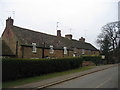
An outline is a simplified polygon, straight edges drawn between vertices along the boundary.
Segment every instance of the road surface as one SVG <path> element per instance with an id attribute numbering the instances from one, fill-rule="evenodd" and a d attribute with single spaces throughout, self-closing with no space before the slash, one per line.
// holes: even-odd
<path id="1" fill-rule="evenodd" d="M 64 82 L 53 86 L 47 88 L 118 88 L 118 66 L 114 67 L 112 67 L 108 69 L 101 71 L 86 75 L 79 78 Z"/>

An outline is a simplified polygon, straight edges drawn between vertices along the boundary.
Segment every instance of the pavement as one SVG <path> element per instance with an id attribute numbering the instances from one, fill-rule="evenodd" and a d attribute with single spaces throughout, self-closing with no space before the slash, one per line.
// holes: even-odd
<path id="1" fill-rule="evenodd" d="M 41 89 L 49 87 L 60 83 L 74 79 L 80 77 L 93 73 L 107 69 L 115 66 L 118 66 L 118 64 L 111 64 L 109 65 L 104 65 L 96 66 L 95 68 L 80 72 L 69 74 L 61 76 L 54 77 L 49 79 L 43 80 L 36 82 L 23 85 L 12 87 L 13 88 L 31 88 L 36 90 L 37 89 Z"/>

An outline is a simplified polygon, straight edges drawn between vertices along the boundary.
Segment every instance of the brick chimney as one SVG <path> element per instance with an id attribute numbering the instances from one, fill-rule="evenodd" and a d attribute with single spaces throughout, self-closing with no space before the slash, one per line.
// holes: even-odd
<path id="1" fill-rule="evenodd" d="M 64 36 L 66 37 L 64 38 L 69 38 L 67 39 L 72 40 L 72 34 L 68 34 Z"/>
<path id="2" fill-rule="evenodd" d="M 13 25 L 14 20 L 10 17 L 8 17 L 8 19 L 6 21 L 6 27 L 14 26 Z"/>
<path id="3" fill-rule="evenodd" d="M 60 37 L 61 37 L 61 30 L 57 30 L 57 36 Z"/>
<path id="4" fill-rule="evenodd" d="M 84 42 L 85 42 L 85 38 L 81 37 L 79 40 L 79 41 Z"/>

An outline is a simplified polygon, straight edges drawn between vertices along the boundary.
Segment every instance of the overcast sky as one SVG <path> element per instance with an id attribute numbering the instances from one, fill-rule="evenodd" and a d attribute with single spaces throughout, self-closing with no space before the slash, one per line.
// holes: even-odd
<path id="1" fill-rule="evenodd" d="M 65 34 L 71 34 L 73 35 L 73 39 L 77 39 L 77 41 L 80 37 L 84 37 L 86 38 L 86 42 L 88 42 L 92 44 L 98 48 L 95 41 L 96 41 L 98 35 L 101 31 L 101 27 L 106 24 L 110 22 L 113 22 L 118 20 L 118 1 L 120 0 L 0 0 L 0 37 L 3 32 L 6 24 L 6 20 L 10 15 L 14 20 L 14 25 L 25 28 L 31 29 L 36 31 L 43 32 L 49 34 L 56 35 L 56 25 L 58 21 L 60 23 L 58 24 L 60 30 L 61 28 L 62 36 L 65 36 Z"/>

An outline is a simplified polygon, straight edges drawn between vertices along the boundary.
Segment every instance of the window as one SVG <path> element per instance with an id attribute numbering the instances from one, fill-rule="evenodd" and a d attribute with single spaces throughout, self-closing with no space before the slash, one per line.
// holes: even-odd
<path id="1" fill-rule="evenodd" d="M 49 53 L 52 54 L 54 53 L 53 45 L 50 45 L 50 49 Z"/>
<path id="2" fill-rule="evenodd" d="M 88 52 L 89 56 L 91 54 L 91 50 L 89 50 Z"/>
<path id="3" fill-rule="evenodd" d="M 37 52 L 36 43 L 32 43 L 33 49 L 32 47 L 32 52 L 35 53 Z"/>
<path id="4" fill-rule="evenodd" d="M 82 50 L 82 54 L 85 54 L 85 50 L 83 48 Z"/>
<path id="5" fill-rule="evenodd" d="M 77 48 L 74 48 L 74 53 L 77 53 Z"/>
<path id="6" fill-rule="evenodd" d="M 67 54 L 67 47 L 64 47 L 64 54 Z"/>
<path id="7" fill-rule="evenodd" d="M 77 55 L 73 54 L 73 58 L 74 57 Z"/>

